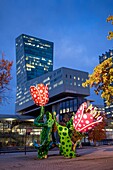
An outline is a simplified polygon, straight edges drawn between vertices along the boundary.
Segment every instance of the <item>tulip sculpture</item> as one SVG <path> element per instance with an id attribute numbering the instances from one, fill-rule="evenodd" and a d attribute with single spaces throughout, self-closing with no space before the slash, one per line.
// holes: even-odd
<path id="1" fill-rule="evenodd" d="M 59 147 L 60 151 L 60 153 L 64 156 L 68 158 L 72 158 L 76 157 L 76 151 L 75 153 L 77 143 L 81 140 L 84 135 L 85 132 L 87 132 L 93 128 L 100 122 L 102 122 L 102 118 L 95 108 L 91 105 L 88 108 L 87 103 L 83 103 L 75 114 L 66 124 L 66 126 L 63 126 L 58 123 L 56 119 L 56 115 L 54 115 L 54 113 L 47 112 L 45 113 L 44 107 L 48 102 L 49 100 L 48 87 L 43 84 L 39 84 L 35 87 L 36 86 L 31 86 L 30 89 L 31 95 L 36 105 L 41 106 L 41 109 L 40 114 L 34 121 L 34 125 L 38 127 L 42 127 L 42 131 L 40 137 L 40 144 L 38 144 L 35 140 L 34 143 L 34 147 L 37 148 L 38 155 L 36 156 L 40 159 L 45 158 L 47 158 L 48 152 L 51 148 L 53 145 Z M 56 140 L 52 132 L 53 132 L 54 126 L 56 126 L 60 140 L 60 142 L 56 144 Z M 44 116 L 45 114 L 46 116 L 46 121 L 40 122 L 40 120 L 42 120 Z M 51 140 L 52 138 L 52 142 Z"/>
<path id="2" fill-rule="evenodd" d="M 52 114 L 48 112 L 46 114 L 47 121 L 42 123 L 42 122 L 39 121 L 42 120 L 45 113 L 44 107 L 47 102 L 48 104 L 49 99 L 48 94 L 48 87 L 43 85 L 44 84 L 38 84 L 37 87 L 33 86 L 30 87 L 30 91 L 33 99 L 36 105 L 41 106 L 41 108 L 40 115 L 35 119 L 34 124 L 35 126 L 39 127 L 43 127 L 40 137 L 40 144 L 36 144 L 38 143 L 35 141 L 34 142 L 35 149 L 36 147 L 38 151 L 38 158 L 46 158 L 47 156 L 50 144 L 50 139 L 52 131 L 52 127 L 54 123 L 54 121 L 52 117 Z"/>

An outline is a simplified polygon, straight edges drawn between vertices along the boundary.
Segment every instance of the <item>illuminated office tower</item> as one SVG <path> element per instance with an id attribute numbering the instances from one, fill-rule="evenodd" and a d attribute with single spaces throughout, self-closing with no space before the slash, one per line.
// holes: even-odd
<path id="1" fill-rule="evenodd" d="M 26 90 L 26 86 L 29 81 L 47 73 L 53 71 L 53 42 L 48 41 L 34 37 L 27 35 L 23 34 L 16 38 L 16 67 L 17 85 L 16 104 L 18 104 L 22 101 L 23 101 L 28 90 L 27 88 Z"/>
<path id="2" fill-rule="evenodd" d="M 38 77 L 48 72 L 53 71 L 53 43 L 48 41 L 37 38 L 23 34 L 16 38 L 16 56 L 17 76 L 17 80 L 21 78 L 21 75 L 26 74 L 23 76 L 27 79 L 25 80 L 30 80 L 34 78 Z"/>

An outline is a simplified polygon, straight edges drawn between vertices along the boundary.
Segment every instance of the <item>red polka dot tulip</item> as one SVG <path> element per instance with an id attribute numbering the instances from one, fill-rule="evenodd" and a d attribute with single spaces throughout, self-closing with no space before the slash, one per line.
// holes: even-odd
<path id="1" fill-rule="evenodd" d="M 86 132 L 90 130 L 94 127 L 100 122 L 102 122 L 102 118 L 103 119 L 94 108 L 95 107 L 91 107 L 91 106 L 87 108 L 87 103 L 83 103 L 79 108 L 77 112 L 74 117 L 73 121 L 73 125 L 75 129 L 76 130 L 80 132 Z"/>
<path id="2" fill-rule="evenodd" d="M 40 106 L 44 106 L 48 103 L 49 99 L 48 86 L 46 85 L 45 87 L 44 84 L 39 84 L 35 87 L 36 86 L 31 86 L 30 89 L 30 91 L 32 98 L 36 105 Z"/>

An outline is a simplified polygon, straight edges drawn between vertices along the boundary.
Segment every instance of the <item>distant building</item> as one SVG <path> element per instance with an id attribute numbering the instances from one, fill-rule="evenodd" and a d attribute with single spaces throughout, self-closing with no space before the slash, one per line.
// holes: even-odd
<path id="1" fill-rule="evenodd" d="M 99 112 L 101 112 L 105 113 L 105 110 L 104 105 L 97 104 L 93 104 L 94 108 L 95 106 Z"/>
<path id="2" fill-rule="evenodd" d="M 113 138 L 113 103 L 109 104 L 111 105 L 109 106 L 106 105 L 106 101 L 104 99 L 104 103 L 105 111 L 108 121 L 107 122 L 108 124 L 107 133 L 110 133 L 109 137 L 110 139 L 110 137 Z M 110 50 L 104 54 L 101 55 L 103 56 L 99 56 L 99 63 L 101 63 L 105 60 L 111 57 L 113 58 L 113 50 Z"/>

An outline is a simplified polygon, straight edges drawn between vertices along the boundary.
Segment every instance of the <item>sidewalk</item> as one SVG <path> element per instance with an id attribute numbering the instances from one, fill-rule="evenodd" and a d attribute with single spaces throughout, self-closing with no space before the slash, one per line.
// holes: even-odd
<path id="1" fill-rule="evenodd" d="M 63 158 L 65 157 L 59 155 L 59 150 L 49 151 L 48 158 L 46 159 L 38 160 L 37 157 L 37 152 L 30 152 L 25 155 L 24 153 L 14 153 L 0 154 L 0 170 L 96 170 L 113 170 L 113 146 L 101 146 L 97 147 L 90 147 L 79 149 L 77 149 L 77 154 L 81 155 L 80 156 L 72 159 L 67 158 Z"/>

